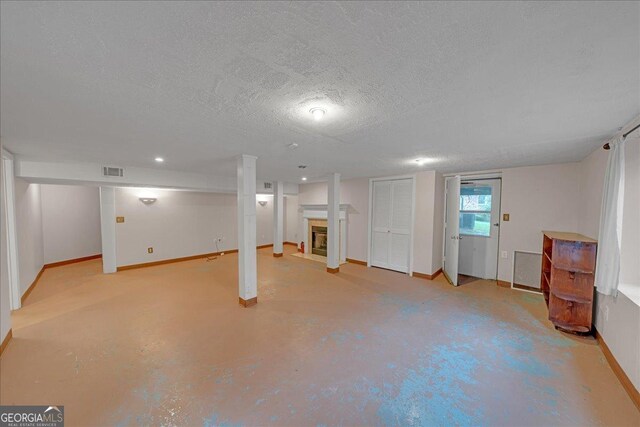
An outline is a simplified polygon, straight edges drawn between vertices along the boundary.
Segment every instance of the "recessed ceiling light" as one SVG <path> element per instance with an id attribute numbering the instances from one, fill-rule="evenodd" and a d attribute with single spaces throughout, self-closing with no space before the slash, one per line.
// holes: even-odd
<path id="1" fill-rule="evenodd" d="M 415 159 L 415 163 L 420 166 L 425 164 L 430 163 L 434 161 L 434 159 L 428 158 L 417 158 L 419 159 Z"/>
<path id="2" fill-rule="evenodd" d="M 326 112 L 325 110 L 321 108 L 316 107 L 311 109 L 310 108 L 310 112 L 313 116 L 316 121 L 317 121 L 321 120 L 324 116 Z"/>
<path id="3" fill-rule="evenodd" d="M 287 147 L 292 150 L 298 148 L 299 145 L 296 143 L 292 143 L 287 146 Z"/>
<path id="4" fill-rule="evenodd" d="M 156 157 L 155 160 L 156 162 L 160 163 L 164 162 L 164 159 L 161 157 Z"/>
<path id="5" fill-rule="evenodd" d="M 307 177 L 302 177 L 301 179 L 302 181 L 306 181 L 307 179 Z"/>

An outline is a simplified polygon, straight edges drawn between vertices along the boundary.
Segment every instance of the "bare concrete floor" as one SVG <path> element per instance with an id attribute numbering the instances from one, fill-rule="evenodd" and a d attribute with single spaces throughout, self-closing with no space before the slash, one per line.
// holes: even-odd
<path id="1" fill-rule="evenodd" d="M 237 255 L 226 255 L 210 262 L 199 260 L 102 275 L 98 260 L 47 270 L 23 308 L 12 315 L 14 336 L 1 359 L 1 404 L 64 404 L 68 426 L 127 425 L 446 425 L 640 425 L 640 415 L 612 372 L 595 340 L 570 337 L 554 330 L 547 320 L 543 297 L 498 287 L 483 280 L 454 289 L 441 279 L 430 281 L 352 264 L 344 265 L 338 275 L 327 274 L 323 264 L 290 256 L 291 247 L 286 257 L 274 259 L 268 249 L 259 251 L 259 304 L 249 309 L 237 305 Z"/>

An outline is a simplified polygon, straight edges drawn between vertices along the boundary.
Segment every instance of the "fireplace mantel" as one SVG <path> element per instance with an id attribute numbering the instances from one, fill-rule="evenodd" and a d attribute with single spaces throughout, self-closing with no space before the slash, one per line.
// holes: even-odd
<path id="1" fill-rule="evenodd" d="M 305 244 L 305 253 L 310 253 L 309 236 L 310 231 L 309 224 L 309 220 L 326 220 L 328 216 L 328 205 L 324 204 L 307 204 L 303 205 L 299 205 L 299 211 L 302 215 L 302 227 L 301 231 L 302 240 Z M 340 262 L 346 262 L 347 236 L 347 217 L 350 206 L 349 204 L 340 204 L 339 220 L 340 252 Z"/>

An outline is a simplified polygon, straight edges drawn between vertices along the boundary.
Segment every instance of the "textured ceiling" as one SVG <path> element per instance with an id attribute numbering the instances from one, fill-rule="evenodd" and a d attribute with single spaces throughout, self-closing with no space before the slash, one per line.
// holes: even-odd
<path id="1" fill-rule="evenodd" d="M 43 2 L 1 2 L 1 137 L 6 148 L 29 159 L 100 162 L 125 166 L 157 167 L 216 175 L 234 175 L 234 156 L 243 153 L 258 155 L 258 178 L 298 181 L 302 174 L 296 165 L 308 164 L 304 174 L 313 180 L 335 170 L 346 177 L 387 175 L 418 170 L 415 157 L 432 157 L 438 160 L 420 168 L 444 171 L 475 170 L 579 160 L 640 112 L 640 2 L 604 3 L 373 2 L 316 3 L 306 2 L 253 3 Z M 328 110 L 324 121 L 314 123 L 308 110 L 317 105 Z M 165 165 L 154 165 L 154 156 L 166 157 Z M 286 148 L 292 141 L 300 145 L 295 151 Z"/>

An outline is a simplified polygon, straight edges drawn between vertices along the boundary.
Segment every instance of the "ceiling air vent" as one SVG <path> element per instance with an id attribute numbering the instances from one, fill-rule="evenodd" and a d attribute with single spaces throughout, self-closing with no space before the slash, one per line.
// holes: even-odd
<path id="1" fill-rule="evenodd" d="M 265 182 L 263 183 L 264 185 L 264 189 L 271 189 L 272 187 L 272 183 L 270 182 Z"/>
<path id="2" fill-rule="evenodd" d="M 123 177 L 123 168 L 113 167 L 104 166 L 103 169 L 103 176 L 116 177 Z"/>

